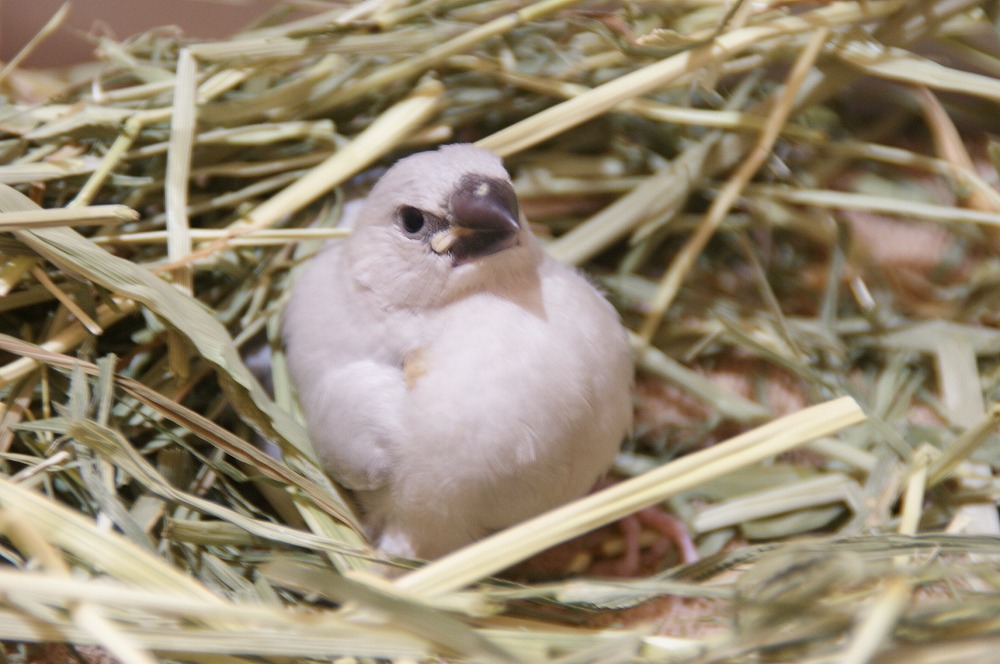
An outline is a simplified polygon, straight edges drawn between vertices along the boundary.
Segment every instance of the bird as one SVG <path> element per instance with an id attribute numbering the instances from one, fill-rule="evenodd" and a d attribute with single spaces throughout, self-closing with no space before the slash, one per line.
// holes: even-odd
<path id="1" fill-rule="evenodd" d="M 585 275 L 548 255 L 522 214 L 509 174 L 495 153 L 459 142 L 410 155 L 396 162 L 379 178 L 359 208 L 348 238 L 329 241 L 302 269 L 283 311 L 281 331 L 289 372 L 317 455 L 325 471 L 355 496 L 366 534 L 384 555 L 430 560 L 588 493 L 610 467 L 632 425 L 633 362 L 627 335 L 617 311 Z"/>

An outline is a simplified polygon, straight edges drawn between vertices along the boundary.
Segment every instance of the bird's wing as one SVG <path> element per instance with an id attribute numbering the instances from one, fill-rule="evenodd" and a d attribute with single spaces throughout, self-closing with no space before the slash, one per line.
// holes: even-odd
<path id="1" fill-rule="evenodd" d="M 406 389 L 402 366 L 373 351 L 378 344 L 372 337 L 380 326 L 372 317 L 372 309 L 364 305 L 344 268 L 341 247 L 333 245 L 314 258 L 304 271 L 283 314 L 283 338 L 286 346 L 289 371 L 299 393 L 300 402 L 317 452 L 327 471 L 342 484 L 355 490 L 372 490 L 380 487 L 388 480 L 391 463 L 391 450 L 400 438 L 399 412 Z"/>

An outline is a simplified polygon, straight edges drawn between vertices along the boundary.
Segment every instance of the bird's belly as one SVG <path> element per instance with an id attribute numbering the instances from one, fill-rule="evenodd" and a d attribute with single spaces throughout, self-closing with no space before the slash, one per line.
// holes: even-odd
<path id="1" fill-rule="evenodd" d="M 605 417 L 586 394 L 587 377 L 553 352 L 545 360 L 542 353 L 502 351 L 487 338 L 480 339 L 482 354 L 442 359 L 435 348 L 422 357 L 422 366 L 408 391 L 403 420 L 405 436 L 399 447 L 391 500 L 399 517 L 425 520 L 422 537 L 430 538 L 417 551 L 424 556 L 432 556 L 523 520 L 584 494 L 610 465 L 625 428 L 610 435 L 602 426 L 592 426 L 592 417 Z M 403 514 L 414 509 L 421 513 L 408 517 Z"/>

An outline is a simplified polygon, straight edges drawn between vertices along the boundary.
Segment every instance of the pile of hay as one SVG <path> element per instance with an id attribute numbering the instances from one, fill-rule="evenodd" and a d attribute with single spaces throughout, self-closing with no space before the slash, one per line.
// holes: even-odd
<path id="1" fill-rule="evenodd" d="M 424 0 L 339 6 L 292 20 L 277 12 L 223 42 L 188 42 L 166 30 L 99 45 L 100 60 L 56 76 L 4 67 L 0 113 L 0 316 L 0 556 L 0 642 L 9 661 L 29 661 L 39 653 L 24 643 L 68 642 L 123 661 L 300 661 L 333 658 L 602 661 L 985 661 L 1000 639 L 998 488 L 1000 396 L 1000 148 L 990 142 L 1000 102 L 1000 58 L 992 4 L 963 0 L 865 0 L 815 4 L 702 0 L 617 2 Z M 599 278 L 635 333 L 638 428 L 618 461 L 623 483 L 389 581 L 372 575 L 372 557 L 341 494 L 319 468 L 296 413 L 276 337 L 278 312 L 299 264 L 333 236 L 344 200 L 363 194 L 379 168 L 407 152 L 452 141 L 474 141 L 504 156 L 525 210 L 551 253 Z M 704 558 L 642 578 L 602 580 L 590 575 L 529 585 L 494 579 L 504 568 L 630 512 L 663 501 L 689 525 Z M 262 333 L 275 345 L 273 401 L 239 359 L 241 346 Z M 286 460 L 276 462 L 252 445 L 254 429 L 282 446 Z"/>

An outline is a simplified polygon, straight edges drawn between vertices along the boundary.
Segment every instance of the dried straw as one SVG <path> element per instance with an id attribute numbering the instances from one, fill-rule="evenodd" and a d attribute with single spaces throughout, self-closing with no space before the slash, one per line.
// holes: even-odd
<path id="1" fill-rule="evenodd" d="M 295 21 L 276 13 L 222 41 L 204 42 L 161 31 L 99 44 L 99 63 L 49 75 L 22 69 L 23 58 L 64 21 L 65 6 L 0 73 L 0 294 L 0 556 L 0 648 L 25 658 L 17 643 L 98 644 L 119 661 L 301 661 L 347 657 L 408 661 L 433 658 L 475 661 L 938 661 L 995 650 L 1000 523 L 996 513 L 1000 367 L 997 148 L 981 131 L 995 126 L 1000 55 L 987 10 L 974 0 L 847 0 L 815 6 L 702 0 L 585 5 L 573 0 L 423 0 L 406 4 L 371 0 L 345 7 L 304 7 Z M 525 210 L 551 253 L 600 279 L 630 328 L 639 372 L 637 430 L 617 462 L 624 481 L 424 565 L 382 559 L 366 542 L 349 501 L 321 469 L 298 415 L 277 336 L 279 309 L 302 260 L 348 232 L 336 226 L 346 200 L 364 194 L 378 168 L 407 152 L 455 139 L 474 141 L 504 156 Z M 643 507 L 668 505 L 695 536 L 703 560 L 631 579 L 579 578 L 517 585 L 493 577 L 515 563 Z M 261 335 L 272 345 L 273 397 L 242 362 L 241 347 Z M 653 624 L 626 608 L 662 606 L 667 595 L 680 607 L 710 605 L 709 614 L 673 612 Z M 281 448 L 281 460 L 260 451 L 260 435 Z M 408 568 L 390 581 L 377 575 L 390 564 Z"/>

